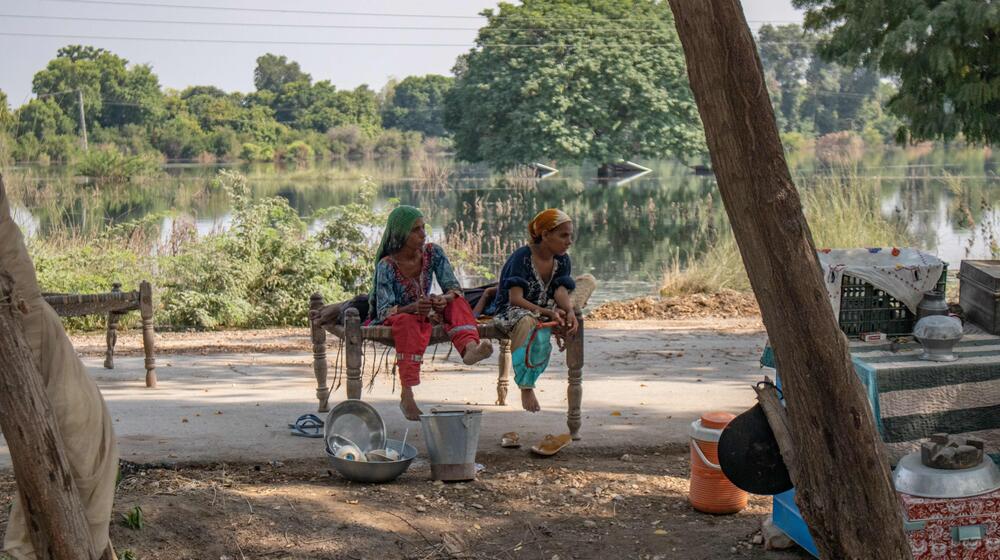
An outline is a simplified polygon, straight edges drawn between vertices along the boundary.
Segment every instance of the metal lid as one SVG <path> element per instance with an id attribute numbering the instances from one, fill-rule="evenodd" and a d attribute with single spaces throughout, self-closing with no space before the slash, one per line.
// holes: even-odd
<path id="1" fill-rule="evenodd" d="M 330 442 L 334 435 L 339 435 L 353 443 L 364 453 L 376 449 L 385 448 L 386 434 L 385 423 L 376 409 L 371 405 L 359 399 L 349 399 L 339 403 L 329 413 L 325 421 L 324 433 L 326 441 Z"/>
<path id="2" fill-rule="evenodd" d="M 907 455 L 899 462 L 893 475 L 893 481 L 897 491 L 915 496 L 931 498 L 954 498 L 974 496 L 991 492 L 1000 488 L 1000 469 L 987 455 L 978 466 L 966 469 L 937 469 L 923 465 L 920 452 L 914 452 Z"/>

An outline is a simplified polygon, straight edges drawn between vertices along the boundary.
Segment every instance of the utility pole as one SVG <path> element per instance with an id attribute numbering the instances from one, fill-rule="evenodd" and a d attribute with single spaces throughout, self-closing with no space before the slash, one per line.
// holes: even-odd
<path id="1" fill-rule="evenodd" d="M 88 145 L 87 131 L 85 117 L 84 103 L 82 89 L 78 89 L 77 92 L 78 96 L 79 120 L 79 125 L 81 133 L 81 143 L 82 147 L 85 152 L 89 150 Z"/>

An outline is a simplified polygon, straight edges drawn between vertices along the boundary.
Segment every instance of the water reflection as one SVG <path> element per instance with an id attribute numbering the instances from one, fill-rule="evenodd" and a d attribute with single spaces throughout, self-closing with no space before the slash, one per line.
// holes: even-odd
<path id="1" fill-rule="evenodd" d="M 653 292 L 666 266 L 700 254 L 719 228 L 727 227 L 712 176 L 697 176 L 689 167 L 673 162 L 640 162 L 653 172 L 624 186 L 597 182 L 594 165 L 560 169 L 559 174 L 542 181 L 492 175 L 482 168 L 441 161 L 434 164 L 446 170 L 446 181 L 429 180 L 418 164 L 403 162 L 328 165 L 301 170 L 284 170 L 265 166 L 243 167 L 255 197 L 281 196 L 304 217 L 323 208 L 355 201 L 366 176 L 378 185 L 377 205 L 396 200 L 423 208 L 438 240 L 446 236 L 489 270 L 497 271 L 505 255 L 526 240 L 525 225 L 538 210 L 559 206 L 575 218 L 578 235 L 572 254 L 579 270 L 592 272 L 602 283 L 598 300 Z M 950 261 L 956 270 L 960 258 L 987 257 L 996 245 L 998 186 L 996 163 L 989 150 L 893 150 L 867 157 L 850 171 L 858 175 L 882 177 L 882 207 L 884 214 L 901 214 L 920 246 Z M 170 166 L 162 178 L 114 187 L 98 187 L 73 178 L 66 171 L 52 168 L 15 169 L 7 173 L 13 197 L 21 204 L 16 217 L 32 236 L 69 231 L 88 235 L 120 222 L 144 219 L 159 222 L 162 236 L 168 235 L 175 220 L 192 221 L 200 235 L 226 228 L 230 220 L 230 200 L 214 180 L 219 166 Z M 788 158 L 801 186 L 811 176 L 835 173 L 806 154 Z"/>

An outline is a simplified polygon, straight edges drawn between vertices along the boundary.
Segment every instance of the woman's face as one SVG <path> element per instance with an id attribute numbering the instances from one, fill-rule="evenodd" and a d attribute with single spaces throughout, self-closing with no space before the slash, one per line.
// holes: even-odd
<path id="1" fill-rule="evenodd" d="M 423 218 L 417 218 L 405 242 L 405 247 L 411 250 L 419 250 L 424 246 L 426 239 L 426 226 Z"/>
<path id="2" fill-rule="evenodd" d="M 573 243 L 574 235 L 574 228 L 572 222 L 566 222 L 543 234 L 542 239 L 542 245 L 554 254 L 560 256 L 566 254 Z"/>

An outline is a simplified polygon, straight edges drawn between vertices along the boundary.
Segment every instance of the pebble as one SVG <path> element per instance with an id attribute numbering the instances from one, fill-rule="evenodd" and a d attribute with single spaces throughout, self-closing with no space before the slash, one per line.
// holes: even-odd
<path id="1" fill-rule="evenodd" d="M 415 509 L 417 512 L 422 513 L 426 513 L 427 509 L 425 507 L 421 506 L 417 506 Z"/>
<path id="2" fill-rule="evenodd" d="M 631 455 L 626 453 L 622 455 L 619 459 L 620 461 L 625 462 L 632 462 L 632 457 Z"/>
<path id="3" fill-rule="evenodd" d="M 737 548 L 735 547 L 731 547 L 730 549 L 730 553 L 735 554 L 737 552 Z"/>
<path id="4" fill-rule="evenodd" d="M 480 504 L 476 503 L 473 503 L 469 505 L 471 506 L 471 507 L 479 510 L 483 510 L 484 508 L 484 506 Z"/>
<path id="5" fill-rule="evenodd" d="M 584 524 L 585 527 L 592 528 L 596 527 L 598 525 L 592 520 L 584 520 L 583 524 Z"/>
<path id="6" fill-rule="evenodd" d="M 757 534 L 752 537 L 751 542 L 752 544 L 759 545 L 763 543 L 763 537 L 761 534 Z"/>

